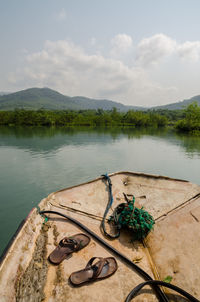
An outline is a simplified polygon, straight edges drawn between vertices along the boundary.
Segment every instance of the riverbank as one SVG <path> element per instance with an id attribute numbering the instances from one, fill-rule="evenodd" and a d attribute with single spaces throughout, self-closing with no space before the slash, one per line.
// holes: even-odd
<path id="1" fill-rule="evenodd" d="M 176 110 L 172 111 L 168 110 L 144 111 L 136 111 L 130 110 L 127 112 L 120 112 L 115 108 L 109 111 L 105 111 L 101 109 L 95 110 L 81 110 L 77 111 L 65 110 L 53 110 L 51 111 L 42 109 L 37 111 L 20 109 L 21 110 L 7 111 L 0 111 L 0 125 L 11 126 L 26 126 L 30 127 L 39 126 L 41 127 L 46 126 L 50 127 L 54 126 L 63 127 L 84 127 L 95 128 L 99 127 L 106 128 L 114 127 L 125 128 L 157 128 L 170 127 L 179 132 L 188 133 L 192 135 L 200 136 L 200 108 L 197 103 L 193 103 L 183 110 Z"/>
<path id="2" fill-rule="evenodd" d="M 151 112 L 129 111 L 125 113 L 119 112 L 114 108 L 110 111 L 104 111 L 100 109 L 96 111 L 92 110 L 78 111 L 70 111 L 66 110 L 60 111 L 53 111 L 41 110 L 35 111 L 31 110 L 0 111 L 0 125 L 12 125 L 17 126 L 21 125 L 32 126 L 67 126 L 65 127 L 74 126 L 87 126 L 92 127 L 99 126 L 110 127 L 108 126 L 133 127 L 163 127 L 167 125 L 168 119 L 164 116 Z"/>

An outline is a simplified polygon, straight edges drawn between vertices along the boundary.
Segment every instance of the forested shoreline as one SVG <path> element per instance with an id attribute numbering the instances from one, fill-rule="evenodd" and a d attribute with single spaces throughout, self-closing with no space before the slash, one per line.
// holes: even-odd
<path id="1" fill-rule="evenodd" d="M 34 126 L 87 126 L 94 127 L 103 126 L 107 127 L 112 126 L 121 126 L 144 127 L 163 127 L 167 125 L 168 121 L 166 117 L 156 113 L 146 113 L 138 111 L 133 111 L 131 110 L 125 113 L 119 112 L 114 108 L 110 111 L 105 111 L 100 109 L 96 110 L 86 110 L 74 111 L 66 110 L 60 111 L 38 110 L 39 111 L 27 110 L 0 111 L 0 125 L 6 125 L 15 126 L 19 125 Z"/>
<path id="2" fill-rule="evenodd" d="M 99 127 L 110 127 L 114 126 L 127 127 L 157 127 L 157 128 L 161 127 L 172 126 L 176 131 L 194 133 L 200 135 L 200 108 L 197 103 L 193 103 L 183 110 L 166 110 L 144 111 L 136 111 L 130 110 L 127 112 L 120 112 L 115 108 L 109 111 L 105 111 L 101 109 L 95 110 L 81 110 L 77 111 L 65 110 L 46 110 L 42 109 L 37 111 L 31 110 L 17 109 L 13 111 L 0 111 L 0 125 L 17 126 L 25 125 L 26 126 L 64 126 L 69 127 L 74 126 Z"/>

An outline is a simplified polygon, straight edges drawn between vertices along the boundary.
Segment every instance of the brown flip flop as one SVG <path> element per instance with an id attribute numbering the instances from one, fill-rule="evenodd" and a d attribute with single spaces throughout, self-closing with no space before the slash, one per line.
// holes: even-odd
<path id="1" fill-rule="evenodd" d="M 91 238 L 84 234 L 78 234 L 68 237 L 64 237 L 59 243 L 59 244 L 53 252 L 49 255 L 48 259 L 51 263 L 55 264 L 59 264 L 60 263 L 65 259 L 67 258 L 67 256 L 71 254 L 80 250 L 89 244 Z"/>
<path id="2" fill-rule="evenodd" d="M 87 264 L 85 268 L 76 272 L 74 272 L 70 275 L 69 279 L 73 285 L 77 286 L 87 282 L 90 282 L 103 279 L 108 277 L 115 273 L 118 267 L 116 260 L 112 257 L 103 258 L 101 257 L 92 257 Z M 95 259 L 99 259 L 100 260 L 95 263 L 93 265 L 93 263 Z"/>

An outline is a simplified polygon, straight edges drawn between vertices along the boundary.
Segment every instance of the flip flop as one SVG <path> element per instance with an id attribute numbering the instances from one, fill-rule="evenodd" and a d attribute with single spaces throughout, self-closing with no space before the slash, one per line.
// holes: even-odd
<path id="1" fill-rule="evenodd" d="M 84 234 L 77 234 L 69 237 L 64 237 L 59 243 L 59 244 L 53 252 L 49 255 L 48 260 L 53 264 L 59 264 L 71 254 L 80 250 L 89 244 L 91 238 Z"/>
<path id="2" fill-rule="evenodd" d="M 115 273 L 118 267 L 116 260 L 112 257 L 103 258 L 101 257 L 92 257 L 89 261 L 84 269 L 74 272 L 70 275 L 69 279 L 72 284 L 76 286 L 80 285 L 87 282 L 90 282 L 103 279 L 108 277 Z M 99 259 L 100 260 L 93 264 L 93 263 L 95 259 Z"/>

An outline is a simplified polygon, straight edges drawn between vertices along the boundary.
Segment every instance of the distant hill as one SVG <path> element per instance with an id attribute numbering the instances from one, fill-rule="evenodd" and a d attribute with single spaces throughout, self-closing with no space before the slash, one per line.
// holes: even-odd
<path id="1" fill-rule="evenodd" d="M 6 92 L 0 91 L 0 96 L 2 96 L 10 93 L 8 92 Z"/>
<path id="2" fill-rule="evenodd" d="M 189 104 L 190 104 L 194 102 L 197 102 L 198 106 L 200 106 L 200 95 L 198 95 L 193 97 L 189 99 L 188 99 L 178 102 L 165 105 L 161 106 L 152 107 L 151 109 L 158 110 L 156 109 L 160 109 L 177 110 L 186 108 Z"/>
<path id="3" fill-rule="evenodd" d="M 12 110 L 17 109 L 36 110 L 40 109 L 57 110 L 67 110 L 65 109 L 74 110 L 78 110 L 91 109 L 98 110 L 96 109 L 110 110 L 114 107 L 121 111 L 127 111 L 130 109 L 138 110 L 142 110 L 142 107 L 130 106 L 126 106 L 120 103 L 104 99 L 100 100 L 87 98 L 81 96 L 71 97 L 63 95 L 58 92 L 48 88 L 32 88 L 24 90 L 13 93 L 0 96 L 0 110 Z"/>
<path id="4" fill-rule="evenodd" d="M 200 95 L 192 97 L 192 98 L 182 101 L 161 106 L 157 106 L 149 108 L 142 107 L 136 106 L 127 106 L 118 102 L 113 101 L 105 99 L 94 99 L 81 96 L 70 97 L 48 88 L 30 88 L 25 90 L 24 90 L 13 93 L 6 93 L 0 92 L 0 110 L 12 110 L 17 109 L 36 110 L 40 109 L 57 110 L 84 110 L 89 109 L 98 110 L 96 109 L 111 110 L 114 106 L 118 111 L 125 112 L 131 109 L 134 110 L 142 110 L 140 111 L 153 110 L 164 109 L 173 110 L 182 109 L 186 107 L 191 103 L 196 101 L 200 107 Z"/>

